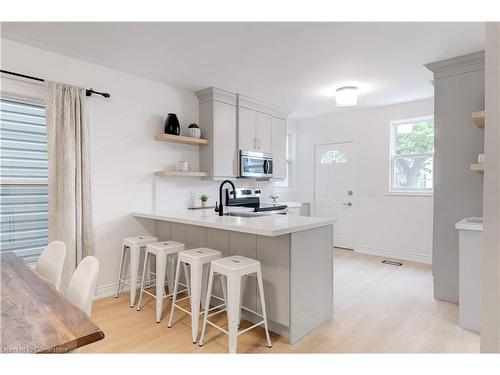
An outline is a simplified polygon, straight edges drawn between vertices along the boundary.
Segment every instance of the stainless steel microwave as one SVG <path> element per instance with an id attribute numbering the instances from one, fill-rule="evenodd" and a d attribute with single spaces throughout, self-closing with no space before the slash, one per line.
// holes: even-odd
<path id="1" fill-rule="evenodd" d="M 266 153 L 257 152 L 240 150 L 240 177 L 247 178 L 258 178 L 256 179 L 271 178 L 273 175 L 273 163 L 272 154 Z"/>

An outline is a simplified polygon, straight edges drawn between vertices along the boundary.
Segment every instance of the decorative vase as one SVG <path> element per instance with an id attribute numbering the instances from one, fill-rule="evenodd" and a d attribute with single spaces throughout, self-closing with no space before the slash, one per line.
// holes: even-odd
<path id="1" fill-rule="evenodd" d="M 206 207 L 206 201 L 201 201 L 201 207 L 204 208 Z"/>
<path id="2" fill-rule="evenodd" d="M 189 137 L 199 139 L 201 136 L 201 130 L 198 128 L 188 128 L 188 133 Z"/>
<path id="3" fill-rule="evenodd" d="M 179 135 L 180 133 L 180 127 L 179 122 L 177 116 L 173 113 L 169 113 L 166 119 L 165 124 L 164 131 L 166 134 Z"/>

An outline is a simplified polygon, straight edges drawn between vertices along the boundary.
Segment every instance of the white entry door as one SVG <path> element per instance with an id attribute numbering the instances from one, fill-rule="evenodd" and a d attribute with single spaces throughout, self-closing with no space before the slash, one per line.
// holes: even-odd
<path id="1" fill-rule="evenodd" d="M 321 217 L 330 217 L 336 219 L 337 222 L 334 227 L 334 246 L 343 248 L 354 249 L 355 240 L 356 206 L 355 175 L 355 145 L 353 141 L 320 145 L 315 146 L 315 188 L 314 215 Z"/>

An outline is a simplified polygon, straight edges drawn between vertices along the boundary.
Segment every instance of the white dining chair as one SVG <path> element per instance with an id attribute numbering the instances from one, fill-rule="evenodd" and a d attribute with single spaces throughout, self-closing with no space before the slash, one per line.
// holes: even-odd
<path id="1" fill-rule="evenodd" d="M 61 282 L 66 255 L 66 247 L 64 243 L 60 241 L 51 241 L 42 252 L 34 268 L 36 272 L 49 282 L 53 284 L 56 289 L 60 291 Z"/>
<path id="2" fill-rule="evenodd" d="M 66 294 L 67 299 L 76 306 L 83 310 L 86 314 L 90 316 L 95 289 L 99 272 L 99 260 L 93 256 L 87 256 L 79 263 L 71 278 Z"/>

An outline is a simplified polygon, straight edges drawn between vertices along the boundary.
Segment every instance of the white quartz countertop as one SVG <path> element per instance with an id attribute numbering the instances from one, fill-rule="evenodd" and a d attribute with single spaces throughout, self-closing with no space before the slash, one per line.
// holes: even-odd
<path id="1" fill-rule="evenodd" d="M 470 218 L 465 218 L 456 223 L 455 228 L 459 230 L 484 231 L 483 230 L 483 224 L 482 217 L 468 217 Z"/>
<path id="2" fill-rule="evenodd" d="M 134 212 L 133 216 L 140 218 L 152 219 L 206 227 L 241 232 L 267 236 L 277 236 L 335 224 L 336 220 L 329 218 L 282 215 L 272 215 L 252 217 L 223 216 L 221 217 L 211 209 L 199 210 L 163 211 L 156 211 Z"/>

